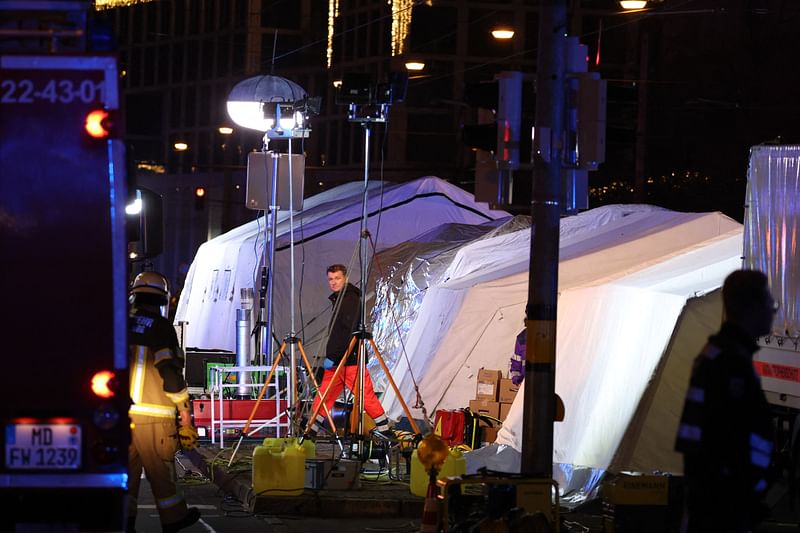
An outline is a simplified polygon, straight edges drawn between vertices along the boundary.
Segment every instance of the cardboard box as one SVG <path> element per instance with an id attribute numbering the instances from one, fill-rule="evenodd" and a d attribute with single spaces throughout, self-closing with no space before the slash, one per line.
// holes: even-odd
<path id="1" fill-rule="evenodd" d="M 497 427 L 483 427 L 483 442 L 490 444 L 495 442 L 497 437 L 498 429 Z"/>
<path id="2" fill-rule="evenodd" d="M 502 376 L 501 370 L 494 370 L 490 369 L 480 368 L 478 372 L 478 381 L 495 382 L 500 380 Z"/>
<path id="3" fill-rule="evenodd" d="M 502 375 L 500 371 L 481 368 L 478 372 L 476 392 L 476 399 L 493 401 L 497 401 L 498 389 L 498 385 Z"/>
<path id="4" fill-rule="evenodd" d="M 519 389 L 519 385 L 514 385 L 511 379 L 500 379 L 498 388 L 499 390 L 498 397 L 498 401 L 502 403 L 512 403 Z"/>
<path id="5" fill-rule="evenodd" d="M 500 410 L 500 404 L 495 401 L 477 399 L 469 401 L 469 406 L 470 410 L 476 413 L 486 414 L 487 415 L 495 418 L 499 418 Z"/>
<path id="6" fill-rule="evenodd" d="M 500 403 L 499 420 L 503 421 L 507 418 L 509 411 L 511 407 L 511 403 Z"/>

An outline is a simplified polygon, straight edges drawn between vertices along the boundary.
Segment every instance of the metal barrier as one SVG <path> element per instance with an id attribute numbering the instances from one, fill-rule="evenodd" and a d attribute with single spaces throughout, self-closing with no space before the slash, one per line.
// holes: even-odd
<path id="1" fill-rule="evenodd" d="M 224 400 L 224 392 L 227 388 L 240 390 L 244 387 L 255 389 L 260 389 L 264 384 L 254 378 L 253 374 L 268 374 L 272 366 L 212 366 L 211 371 L 211 443 L 216 445 L 216 432 L 219 431 L 219 447 L 224 449 L 224 436 L 226 428 L 244 428 L 247 424 L 247 418 L 225 418 L 224 401 L 234 402 L 242 400 Z M 282 407 L 279 379 L 281 373 L 276 371 L 272 380 L 267 386 L 264 397 L 260 402 L 274 402 L 274 417 L 267 419 L 252 419 L 251 424 L 254 428 L 250 435 L 266 427 L 275 428 L 277 438 L 284 434 L 288 435 L 290 428 L 290 418 Z M 226 376 L 230 374 L 246 374 L 250 376 L 249 383 L 242 384 L 236 383 L 226 383 Z M 285 397 L 282 405 L 287 406 Z"/>

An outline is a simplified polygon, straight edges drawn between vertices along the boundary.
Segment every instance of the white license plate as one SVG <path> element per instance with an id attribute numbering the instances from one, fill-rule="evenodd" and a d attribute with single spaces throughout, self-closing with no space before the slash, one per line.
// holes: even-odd
<path id="1" fill-rule="evenodd" d="M 6 425 L 5 451 L 6 465 L 7 469 L 78 469 L 81 465 L 81 429 L 79 425 L 73 424 L 37 424 L 22 423 Z"/>

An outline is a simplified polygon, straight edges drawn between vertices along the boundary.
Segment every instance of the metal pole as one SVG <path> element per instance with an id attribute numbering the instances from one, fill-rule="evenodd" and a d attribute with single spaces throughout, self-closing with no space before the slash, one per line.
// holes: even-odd
<path id="1" fill-rule="evenodd" d="M 279 154 L 271 153 L 273 162 L 273 171 L 272 175 L 269 224 L 270 229 L 269 246 L 268 254 L 269 256 L 269 270 L 267 288 L 266 319 L 266 338 L 264 342 L 265 356 L 265 363 L 271 366 L 272 362 L 273 322 L 273 304 L 274 270 L 275 244 L 277 233 L 277 212 L 278 208 L 277 201 L 277 189 L 278 167 Z"/>
<path id="2" fill-rule="evenodd" d="M 252 288 L 241 288 L 240 292 L 241 298 L 241 308 L 237 310 L 236 333 L 236 363 L 238 367 L 250 366 L 252 357 L 252 343 L 251 339 L 253 296 L 254 292 Z M 240 398 L 249 398 L 251 391 L 248 385 L 250 382 L 250 376 L 248 372 L 239 372 L 237 375 L 238 380 L 237 395 Z"/>
<path id="3" fill-rule="evenodd" d="M 295 300 L 295 268 L 294 245 L 294 227 L 293 216 L 294 210 L 293 193 L 292 139 L 288 139 L 288 167 L 289 207 L 290 251 L 290 314 L 291 320 L 289 344 L 290 344 L 290 354 L 289 389 L 287 397 L 287 404 L 290 408 L 295 405 L 295 400 L 297 393 L 297 364 L 296 357 Z M 297 432 L 296 430 L 297 424 L 290 424 L 289 436 L 295 436 Z M 293 412 L 296 418 L 299 414 L 298 409 Z"/>
<path id="4" fill-rule="evenodd" d="M 368 231 L 367 227 L 368 203 L 369 157 L 370 131 L 370 122 L 363 122 L 364 136 L 364 188 L 363 192 L 360 243 L 360 287 L 361 291 L 360 304 L 360 314 L 358 332 L 360 336 L 358 348 L 358 357 L 360 382 L 359 393 L 358 434 L 364 435 L 363 419 L 364 399 L 364 386 L 367 369 L 366 364 L 366 301 L 367 271 Z"/>
<path id="5" fill-rule="evenodd" d="M 647 125 L 649 78 L 648 70 L 650 49 L 648 28 L 646 19 L 639 22 L 638 34 L 640 42 L 639 51 L 639 67 L 638 96 L 635 153 L 634 182 L 634 197 L 637 204 L 646 202 L 645 185 L 645 161 L 647 145 Z"/>
<path id="6" fill-rule="evenodd" d="M 553 424 L 555 412 L 555 391 L 556 331 L 560 208 L 559 204 L 562 167 L 564 104 L 564 65 L 566 21 L 566 0 L 544 0 L 540 7 L 537 70 L 537 95 L 533 157 L 534 173 L 528 303 L 526 307 L 526 322 L 527 332 L 522 447 L 522 474 L 552 478 Z"/>
<path id="7" fill-rule="evenodd" d="M 260 288 L 259 293 L 256 348 L 257 349 L 256 360 L 257 365 L 263 365 L 268 363 L 267 357 L 270 352 L 271 340 L 270 332 L 268 330 L 268 315 L 267 311 L 268 305 L 268 289 L 271 265 L 268 266 L 269 256 L 267 249 L 270 237 L 270 228 L 269 205 L 264 212 L 264 251 L 262 256 Z M 265 133 L 263 140 L 262 152 L 268 155 L 269 136 Z M 265 172 L 265 182 L 267 180 Z"/>

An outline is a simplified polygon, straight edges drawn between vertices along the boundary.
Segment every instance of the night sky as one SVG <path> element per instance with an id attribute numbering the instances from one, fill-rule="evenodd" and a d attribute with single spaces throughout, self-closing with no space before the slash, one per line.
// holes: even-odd
<path id="1" fill-rule="evenodd" d="M 796 55 L 800 33 L 800 0 L 651 0 L 648 12 L 622 13 L 616 0 L 569 0 L 569 32 L 587 45 L 591 68 L 608 80 L 608 110 L 606 163 L 590 175 L 590 208 L 609 203 L 645 202 L 683 211 L 719 210 L 742 221 L 749 147 L 764 142 L 799 142 L 800 105 L 796 104 L 800 75 Z M 404 135 L 417 152 L 425 152 L 426 172 L 439 174 L 469 189 L 472 185 L 470 156 L 450 115 L 430 112 L 458 104 L 453 82 L 452 59 L 457 52 L 459 0 L 435 0 L 416 4 L 408 41 L 410 49 L 439 60 L 439 71 L 409 83 L 406 105 L 417 112 L 409 114 Z M 521 53 L 509 54 L 509 45 L 488 40 L 488 30 L 499 22 L 507 22 L 513 10 L 537 4 L 503 0 L 490 0 L 469 7 L 466 52 L 480 58 L 480 63 L 465 66 L 464 82 L 488 81 L 496 71 L 522 69 L 529 80 L 535 76 L 538 16 L 532 8 L 514 24 L 526 26 Z M 334 47 L 345 65 L 327 72 L 323 66 L 327 1 L 314 0 L 314 17 L 320 17 L 310 47 L 292 39 L 281 41 L 278 66 L 287 72 L 305 62 L 318 62 L 322 86 L 340 72 L 361 68 L 344 46 Z M 130 97 L 129 133 L 141 133 L 135 128 L 139 122 L 156 123 L 138 109 L 160 109 L 146 98 L 164 98 L 162 93 L 142 91 Z M 377 20 L 349 17 L 356 29 L 371 24 L 388 32 L 389 8 Z M 343 27 L 336 43 L 355 39 L 361 51 L 366 33 Z M 272 16 L 296 0 L 264 0 L 267 15 Z M 388 42 L 370 47 L 389 57 Z M 271 57 L 272 39 L 265 39 L 264 59 Z M 322 147 L 309 155 L 311 164 L 318 165 Z M 159 140 L 153 144 L 159 149 L 163 131 L 145 133 Z M 342 0 L 342 5 L 364 6 L 366 1 Z M 353 164 L 328 155 L 328 164 Z M 464 116 L 476 110 L 460 104 Z M 322 106 L 335 107 L 328 97 Z M 575 17 L 577 5 L 582 17 Z"/>
<path id="2" fill-rule="evenodd" d="M 741 221 L 749 147 L 756 144 L 775 141 L 779 136 L 782 143 L 799 143 L 798 124 L 800 117 L 797 54 L 800 31 L 800 2 L 774 0 L 665 0 L 653 15 L 626 15 L 633 23 L 616 16 L 607 26 L 619 25 L 618 32 L 625 22 L 639 25 L 640 35 L 647 35 L 650 50 L 646 80 L 648 117 L 646 135 L 645 177 L 652 178 L 645 188 L 648 202 L 682 210 L 720 210 Z M 592 179 L 592 185 L 599 186 L 620 178 L 630 181 L 630 143 L 612 144 L 621 137 L 610 128 L 608 162 Z M 609 96 L 609 121 L 615 105 L 613 98 L 624 92 L 625 83 L 610 81 Z M 631 201 L 630 190 L 605 196 L 602 201 Z"/>

